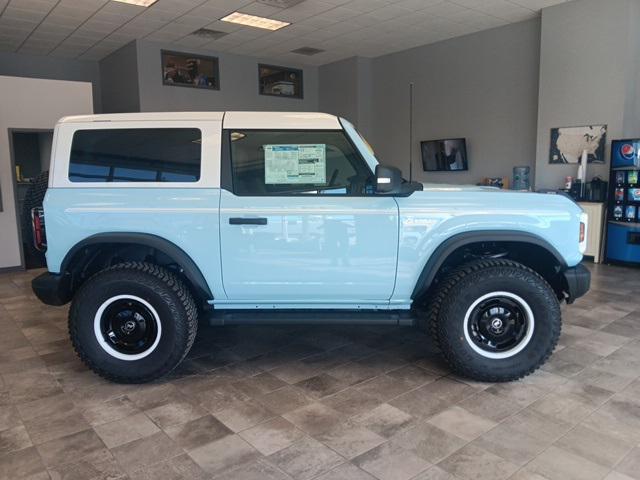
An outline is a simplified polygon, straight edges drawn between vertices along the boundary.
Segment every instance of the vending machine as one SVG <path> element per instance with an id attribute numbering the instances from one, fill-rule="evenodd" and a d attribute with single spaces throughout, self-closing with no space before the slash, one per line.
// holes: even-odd
<path id="1" fill-rule="evenodd" d="M 613 140 L 611 151 L 611 163 L 606 245 L 606 262 L 620 262 L 628 264 L 640 264 L 640 139 Z"/>

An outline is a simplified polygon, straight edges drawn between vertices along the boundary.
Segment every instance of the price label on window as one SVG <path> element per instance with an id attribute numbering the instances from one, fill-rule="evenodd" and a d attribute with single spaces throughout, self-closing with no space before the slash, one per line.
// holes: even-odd
<path id="1" fill-rule="evenodd" d="M 326 144 L 287 144 L 285 145 L 264 145 L 265 159 L 265 184 L 326 184 Z"/>

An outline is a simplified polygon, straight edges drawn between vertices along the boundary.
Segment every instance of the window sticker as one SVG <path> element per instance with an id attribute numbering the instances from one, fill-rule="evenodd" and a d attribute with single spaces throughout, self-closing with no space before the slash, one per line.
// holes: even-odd
<path id="1" fill-rule="evenodd" d="M 326 184 L 326 144 L 281 144 L 279 145 L 264 145 L 265 159 L 265 184 Z"/>

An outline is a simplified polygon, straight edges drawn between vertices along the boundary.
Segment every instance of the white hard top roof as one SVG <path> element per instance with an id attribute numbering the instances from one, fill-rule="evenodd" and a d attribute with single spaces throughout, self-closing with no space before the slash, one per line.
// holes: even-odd
<path id="1" fill-rule="evenodd" d="M 308 112 L 263 112 L 229 111 L 227 112 L 152 112 L 82 115 L 62 117 L 58 123 L 124 122 L 188 121 L 224 121 L 224 128 L 262 129 L 273 128 L 298 129 L 341 129 L 338 117 L 326 113 Z"/>

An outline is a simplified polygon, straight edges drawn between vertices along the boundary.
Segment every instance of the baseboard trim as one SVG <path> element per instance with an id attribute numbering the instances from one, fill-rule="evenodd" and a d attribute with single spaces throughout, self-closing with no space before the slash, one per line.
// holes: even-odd
<path id="1" fill-rule="evenodd" d="M 21 265 L 17 266 L 7 267 L 0 267 L 0 274 L 7 273 L 17 272 L 22 271 L 26 271 L 25 267 Z"/>

